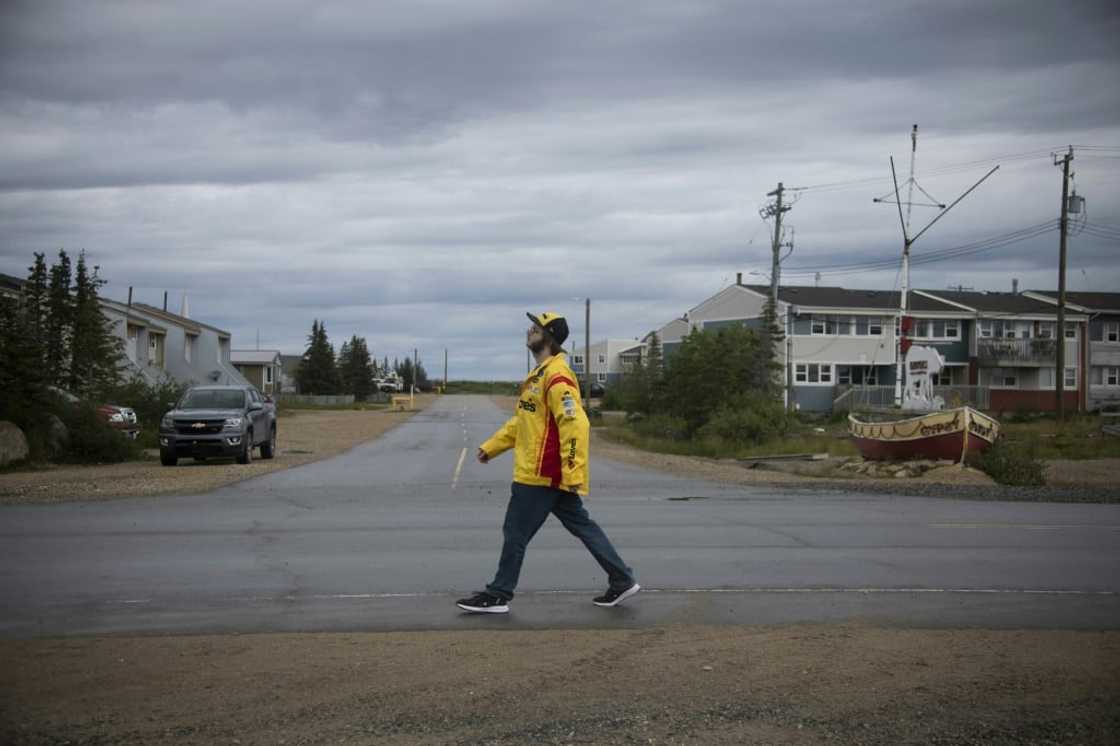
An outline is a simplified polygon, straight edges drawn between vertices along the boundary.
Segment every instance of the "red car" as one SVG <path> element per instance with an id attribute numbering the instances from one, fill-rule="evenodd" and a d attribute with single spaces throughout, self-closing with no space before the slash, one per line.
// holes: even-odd
<path id="1" fill-rule="evenodd" d="M 96 411 L 105 418 L 111 428 L 122 432 L 130 439 L 137 439 L 140 433 L 140 429 L 135 412 L 132 408 L 111 404 L 103 404 L 98 406 Z"/>
<path id="2" fill-rule="evenodd" d="M 104 418 L 111 428 L 123 433 L 127 437 L 134 440 L 139 437 L 140 429 L 135 411 L 131 408 L 113 404 L 101 404 L 96 409 L 97 413 Z M 78 397 L 67 391 L 55 386 L 48 386 L 49 390 L 61 397 L 70 404 L 76 404 L 81 401 Z"/>

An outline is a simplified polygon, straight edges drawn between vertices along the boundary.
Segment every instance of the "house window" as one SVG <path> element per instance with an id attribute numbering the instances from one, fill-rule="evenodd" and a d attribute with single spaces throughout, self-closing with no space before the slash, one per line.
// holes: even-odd
<path id="1" fill-rule="evenodd" d="M 605 373 L 599 372 L 601 373 L 597 373 L 597 381 L 601 383 L 605 382 L 607 379 L 607 377 Z"/>
<path id="2" fill-rule="evenodd" d="M 998 372 L 992 376 L 992 386 L 999 388 L 1018 388 L 1017 374 L 1013 373 Z"/>
<path id="3" fill-rule="evenodd" d="M 1114 367 L 1104 368 L 1105 372 L 1104 378 L 1106 385 L 1113 386 L 1120 385 L 1120 368 Z"/>
<path id="4" fill-rule="evenodd" d="M 852 324 L 850 317 L 838 317 L 836 320 L 836 334 L 844 336 L 850 336 Z"/>
<path id="5" fill-rule="evenodd" d="M 827 384 L 832 382 L 832 372 L 830 364 L 824 364 L 811 363 L 807 364 L 795 364 L 795 381 L 800 383 L 819 384 L 823 383 Z"/>
<path id="6" fill-rule="evenodd" d="M 854 326 L 856 327 L 854 331 L 857 336 L 866 336 L 869 332 L 869 319 L 865 317 L 856 317 Z"/>
<path id="7" fill-rule="evenodd" d="M 1077 383 L 1076 376 L 1076 368 L 1070 368 L 1065 368 L 1064 385 L 1067 388 L 1076 388 Z"/>
<path id="8" fill-rule="evenodd" d="M 1041 339 L 1049 339 L 1053 338 L 1054 325 L 1050 322 L 1039 322 L 1037 332 L 1037 337 Z"/>
<path id="9" fill-rule="evenodd" d="M 601 365 L 606 363 L 606 356 L 601 354 L 599 355 L 598 356 L 598 363 Z"/>
<path id="10" fill-rule="evenodd" d="M 1113 343 L 1120 342 L 1120 322 L 1106 322 L 1104 326 L 1104 341 Z"/>
<path id="11" fill-rule="evenodd" d="M 982 319 L 979 323 L 979 336 L 982 338 L 993 338 L 993 322 L 989 319 Z"/>
<path id="12" fill-rule="evenodd" d="M 190 363 L 192 360 L 195 337 L 190 334 L 185 335 L 184 351 L 184 355 L 186 362 Z"/>
<path id="13" fill-rule="evenodd" d="M 811 335 L 823 335 L 830 332 L 826 332 L 827 326 L 827 320 L 825 317 L 813 316 L 811 320 Z"/>
<path id="14" fill-rule="evenodd" d="M 878 374 L 877 369 L 873 367 L 869 367 L 864 370 L 863 381 L 865 385 L 878 385 Z"/>
<path id="15" fill-rule="evenodd" d="M 572 360 L 573 364 L 578 365 L 582 365 L 583 360 L 582 355 L 572 355 Z"/>
<path id="16" fill-rule="evenodd" d="M 850 366 L 839 365 L 837 368 L 837 382 L 842 385 L 846 385 L 851 384 L 851 370 Z"/>
<path id="17" fill-rule="evenodd" d="M 1065 339 L 1077 339 L 1077 326 L 1076 322 L 1066 322 L 1065 329 Z"/>
<path id="18" fill-rule="evenodd" d="M 882 322 L 881 318 L 876 317 L 868 320 L 868 334 L 871 336 L 881 336 L 883 331 Z"/>
<path id="19" fill-rule="evenodd" d="M 265 367 L 265 384 L 272 384 L 274 381 L 274 371 L 273 366 L 269 365 Z"/>
<path id="20" fill-rule="evenodd" d="M 952 319 L 954 320 L 946 320 L 945 322 L 944 337 L 952 339 L 957 339 L 960 337 L 959 324 L 958 320 Z"/>

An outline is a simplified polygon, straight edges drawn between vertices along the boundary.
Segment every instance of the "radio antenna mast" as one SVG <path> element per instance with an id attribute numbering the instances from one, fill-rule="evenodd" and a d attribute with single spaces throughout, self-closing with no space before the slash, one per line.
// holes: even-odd
<path id="1" fill-rule="evenodd" d="M 911 170 L 907 185 L 910 196 L 914 187 L 934 203 L 913 203 L 909 196 L 905 203 L 901 199 L 893 157 L 889 157 L 894 188 L 893 199 L 875 197 L 874 202 L 896 204 L 904 241 L 902 260 L 901 285 L 898 331 L 896 338 L 895 407 L 902 406 L 903 357 L 910 346 L 906 339 L 910 281 L 910 247 L 943 216 L 996 171 L 1000 165 L 994 167 L 955 200 L 947 206 L 938 202 L 915 181 L 914 172 L 917 132 L 916 123 L 911 132 L 912 149 L 911 154 Z M 914 205 L 940 208 L 938 214 L 918 232 L 914 236 L 910 236 L 910 208 Z M 902 206 L 905 204 L 907 208 L 906 218 L 903 217 Z"/>

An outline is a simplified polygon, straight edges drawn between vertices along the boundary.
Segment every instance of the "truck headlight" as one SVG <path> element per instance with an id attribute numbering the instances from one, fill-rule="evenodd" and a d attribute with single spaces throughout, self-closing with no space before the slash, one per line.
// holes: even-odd
<path id="1" fill-rule="evenodd" d="M 124 415 L 119 412 L 113 414 L 109 417 L 109 421 L 115 423 L 120 423 L 125 421 Z"/>
<path id="2" fill-rule="evenodd" d="M 235 429 L 239 430 L 242 425 L 243 418 L 239 417 L 232 417 L 230 418 L 226 418 L 224 424 L 224 429 Z"/>
<path id="3" fill-rule="evenodd" d="M 160 422 L 160 428 L 169 430 L 174 428 L 173 418 L 169 415 L 164 415 Z"/>

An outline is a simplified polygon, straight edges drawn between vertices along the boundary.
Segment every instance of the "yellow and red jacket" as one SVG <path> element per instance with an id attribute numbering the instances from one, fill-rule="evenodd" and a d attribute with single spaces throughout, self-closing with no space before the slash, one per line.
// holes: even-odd
<path id="1" fill-rule="evenodd" d="M 515 454 L 513 480 L 518 483 L 537 486 L 548 486 L 587 495 L 589 487 L 589 447 L 590 425 L 582 406 L 579 388 L 562 352 L 538 365 L 522 383 L 515 413 L 481 448 L 491 459 L 513 447 Z"/>

